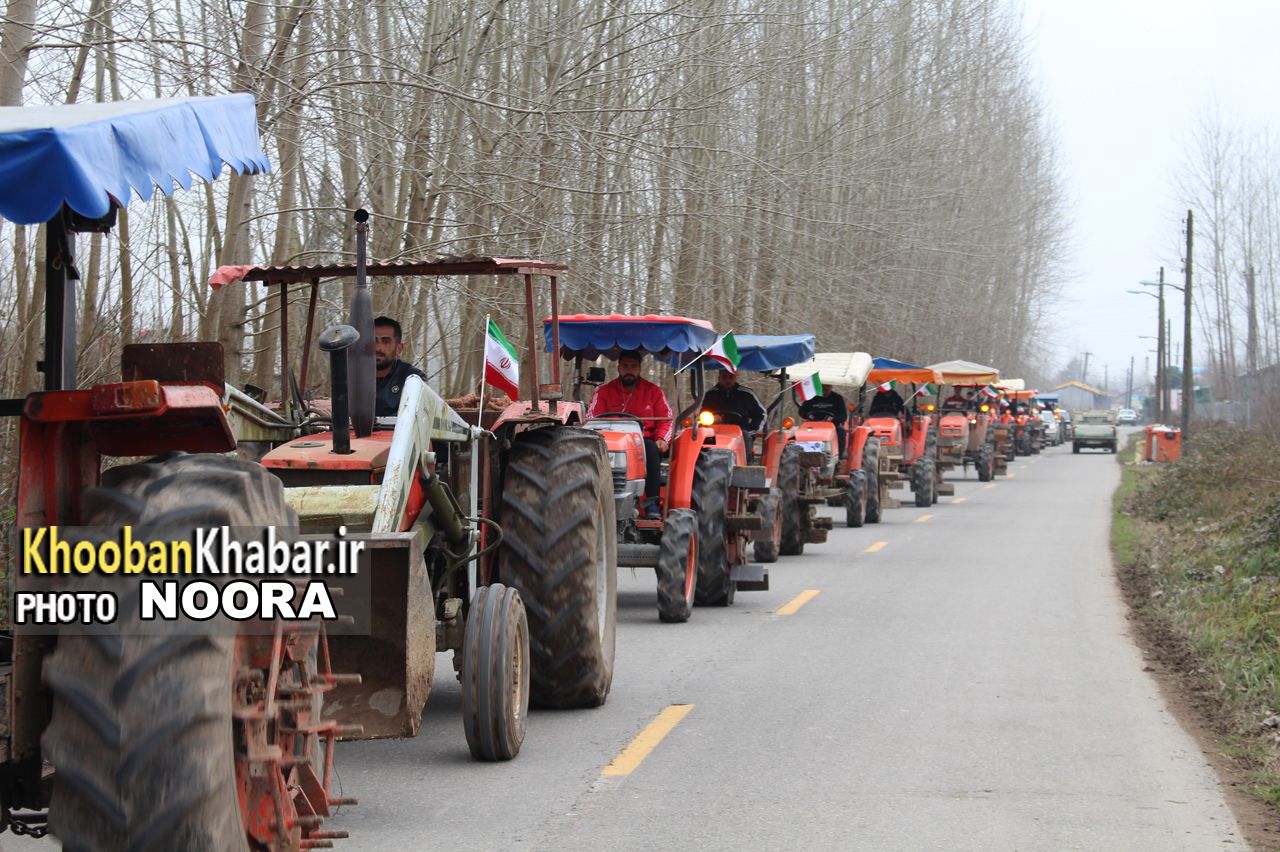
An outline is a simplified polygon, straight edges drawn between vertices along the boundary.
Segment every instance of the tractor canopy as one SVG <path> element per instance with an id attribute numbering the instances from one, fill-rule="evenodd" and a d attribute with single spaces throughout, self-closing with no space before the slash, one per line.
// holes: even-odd
<path id="1" fill-rule="evenodd" d="M 786 369 L 808 361 L 813 358 L 816 347 L 816 337 L 811 334 L 789 335 L 734 335 L 739 359 L 738 370 L 763 373 Z M 704 359 L 698 363 L 708 369 L 724 369 L 720 362 L 710 359 Z M 680 362 L 673 362 L 676 367 L 680 366 Z"/>
<path id="2" fill-rule="evenodd" d="M 1006 392 L 1021 391 L 1025 389 L 1025 382 L 1022 378 L 1004 379 L 997 383 L 997 388 Z"/>
<path id="3" fill-rule="evenodd" d="M 269 163 L 259 144 L 255 102 L 250 93 L 229 96 L 47 106 L 0 108 L 0 216 L 18 224 L 38 224 L 52 220 L 65 205 L 88 220 L 106 216 L 115 204 L 125 206 L 134 192 L 146 202 L 156 189 L 171 195 L 175 183 L 189 189 L 194 175 L 208 181 L 216 177 L 224 164 L 241 173 L 267 172 Z"/>
<path id="4" fill-rule="evenodd" d="M 949 385 L 966 384 L 985 384 L 999 381 L 999 371 L 995 368 L 963 360 L 952 360 L 928 366 L 941 375 L 942 382 Z"/>
<path id="5" fill-rule="evenodd" d="M 793 377 L 804 377 L 817 374 L 824 388 L 836 386 L 858 388 L 864 384 L 872 368 L 873 361 L 870 355 L 864 352 L 841 353 L 837 352 L 816 353 L 811 360 L 794 366 L 789 371 Z"/>
<path id="6" fill-rule="evenodd" d="M 559 316 L 560 355 L 567 361 L 579 357 L 585 360 L 594 360 L 602 356 L 614 360 L 624 351 L 639 350 L 678 366 L 687 364 L 715 344 L 718 334 L 708 321 L 677 316 L 645 315 L 641 316 L 576 314 Z M 552 322 L 549 318 L 544 321 L 544 336 L 548 353 L 554 350 Z"/>
<path id="7" fill-rule="evenodd" d="M 868 383 L 878 384 L 891 381 L 914 384 L 923 384 L 927 383 L 940 384 L 941 378 L 938 372 L 931 368 L 911 364 L 888 358 L 875 358 L 873 362 L 873 368 L 867 378 Z"/>

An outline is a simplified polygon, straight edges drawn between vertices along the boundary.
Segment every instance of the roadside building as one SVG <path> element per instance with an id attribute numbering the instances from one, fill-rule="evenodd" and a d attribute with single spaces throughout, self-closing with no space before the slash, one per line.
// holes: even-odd
<path id="1" fill-rule="evenodd" d="M 1109 409 L 1112 405 L 1114 397 L 1111 393 L 1080 382 L 1072 380 L 1053 388 L 1052 391 L 1058 394 L 1060 406 L 1072 411 L 1092 409 Z"/>

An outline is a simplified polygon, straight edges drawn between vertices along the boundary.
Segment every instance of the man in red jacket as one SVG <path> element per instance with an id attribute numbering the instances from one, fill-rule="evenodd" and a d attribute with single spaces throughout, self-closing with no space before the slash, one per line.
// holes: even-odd
<path id="1" fill-rule="evenodd" d="M 657 503 L 660 490 L 660 459 L 667 453 L 674 430 L 673 416 L 664 393 L 657 385 L 640 377 L 640 372 L 643 353 L 638 351 L 623 351 L 617 361 L 618 377 L 596 389 L 587 410 L 587 418 L 613 412 L 631 414 L 638 418 L 643 432 L 646 455 L 645 515 L 656 516 L 661 513 Z"/>

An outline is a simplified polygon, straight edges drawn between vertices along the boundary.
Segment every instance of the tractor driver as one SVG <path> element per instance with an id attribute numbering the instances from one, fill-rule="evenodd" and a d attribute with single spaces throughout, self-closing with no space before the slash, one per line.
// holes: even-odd
<path id="1" fill-rule="evenodd" d="M 736 374 L 727 370 L 720 370 L 716 386 L 706 392 L 703 399 L 702 408 L 718 415 L 735 414 L 738 421 L 730 425 L 739 425 L 743 432 L 749 459 L 753 454 L 754 434 L 760 430 L 766 417 L 766 411 L 756 394 L 738 383 Z"/>
<path id="2" fill-rule="evenodd" d="M 901 396 L 894 389 L 878 390 L 869 406 L 868 416 L 887 416 L 900 417 L 905 411 L 905 405 Z"/>
<path id="3" fill-rule="evenodd" d="M 593 395 L 586 413 L 588 419 L 606 413 L 625 413 L 638 417 L 644 437 L 646 466 L 644 515 L 657 518 L 661 513 L 658 501 L 660 490 L 661 457 L 667 453 L 674 430 L 673 416 L 661 387 L 640 377 L 643 352 L 634 350 L 620 352 L 617 362 L 618 378 L 599 386 Z"/>
<path id="4" fill-rule="evenodd" d="M 376 394 L 375 417 L 395 417 L 398 411 L 403 385 L 409 376 L 416 375 L 426 381 L 426 376 L 422 371 L 399 359 L 404 347 L 401 326 L 396 320 L 386 316 L 379 316 L 374 321 L 374 342 L 376 377 Z"/>
<path id="5" fill-rule="evenodd" d="M 801 418 L 805 420 L 832 422 L 836 429 L 839 457 L 844 458 L 847 436 L 845 426 L 848 416 L 847 400 L 833 389 L 823 394 L 807 400 L 800 405 L 798 411 Z"/>
<path id="6" fill-rule="evenodd" d="M 950 409 L 963 409 L 967 406 L 969 399 L 963 395 L 958 387 L 953 387 L 952 394 L 946 398 L 943 404 L 943 408 Z"/>

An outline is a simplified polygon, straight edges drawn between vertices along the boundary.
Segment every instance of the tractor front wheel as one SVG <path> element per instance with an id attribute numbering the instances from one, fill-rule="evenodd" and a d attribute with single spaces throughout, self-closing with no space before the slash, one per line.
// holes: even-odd
<path id="1" fill-rule="evenodd" d="M 579 428 L 554 426 L 530 430 L 515 436 L 504 472 L 500 517 L 503 539 L 499 560 L 499 577 L 518 591 L 527 613 L 532 664 L 531 699 L 536 704 L 557 709 L 603 705 L 611 685 L 615 652 L 617 585 L 617 539 L 611 470 L 602 438 L 596 433 Z"/>
<path id="2" fill-rule="evenodd" d="M 781 494 L 781 535 L 779 551 L 782 555 L 798 555 L 803 553 L 805 541 L 803 515 L 810 508 L 799 501 L 802 449 L 793 443 L 784 447 L 780 456 L 778 471 L 778 484 Z"/>
<path id="3" fill-rule="evenodd" d="M 880 446 L 878 438 L 871 437 L 865 442 L 862 459 L 862 469 L 866 478 L 866 507 L 864 517 L 866 523 L 879 523 L 881 519 L 881 484 L 879 474 L 879 460 Z"/>
<path id="4" fill-rule="evenodd" d="M 977 471 L 978 478 L 980 482 L 988 482 L 993 478 L 994 472 L 994 458 L 993 447 L 989 442 L 981 446 L 978 451 L 975 464 Z"/>
<path id="5" fill-rule="evenodd" d="M 52 695 L 52 715 L 41 741 L 44 757 L 55 768 L 49 825 L 66 849 L 123 850 L 193 849 L 238 852 L 254 848 L 296 848 L 317 826 L 300 827 L 302 816 L 319 823 L 306 795 L 329 795 L 321 786 L 325 767 L 313 765 L 319 718 L 314 718 L 319 677 L 309 667 L 319 633 L 314 629 L 286 632 L 287 646 L 274 657 L 272 635 L 237 634 L 237 625 L 224 618 L 142 622 L 136 595 L 125 595 L 111 630 L 91 635 L 63 634 L 44 665 L 43 678 Z M 101 486 L 84 493 L 84 526 L 118 530 L 126 524 L 151 541 L 191 541 L 195 529 L 227 526 L 246 536 L 273 526 L 282 540 L 297 526 L 296 515 L 285 505 L 281 482 L 255 463 L 209 454 L 176 454 L 105 471 Z M 277 684 L 276 700 L 263 702 L 264 685 Z M 275 703 L 276 717 L 264 718 L 263 707 Z M 193 575 L 169 575 L 175 583 L 197 578 Z"/>
<path id="6" fill-rule="evenodd" d="M 919 458 L 912 466 L 911 477 L 915 506 L 920 507 L 930 507 L 935 501 L 935 480 L 934 459 L 926 456 Z"/>
<path id="7" fill-rule="evenodd" d="M 851 471 L 849 485 L 843 496 L 843 503 L 846 514 L 846 526 L 850 528 L 858 528 L 863 526 L 867 507 L 866 474 L 861 470 Z"/>
<path id="8" fill-rule="evenodd" d="M 698 517 L 698 575 L 694 600 L 698 605 L 727 606 L 733 604 L 736 588 L 730 574 L 730 567 L 728 561 L 726 520 L 731 477 L 735 459 L 731 451 L 705 450 L 699 455 L 695 468 L 692 502 Z"/>
<path id="9" fill-rule="evenodd" d="M 770 530 L 770 537 L 766 539 L 759 539 L 753 542 L 753 550 L 756 561 L 766 564 L 776 563 L 778 559 L 781 536 L 780 501 L 781 494 L 775 492 L 763 496 L 760 501 L 760 510 L 763 528 Z"/>
<path id="10" fill-rule="evenodd" d="M 696 590 L 699 560 L 697 515 L 692 509 L 673 509 L 667 515 L 661 539 L 657 573 L 657 604 L 660 621 L 670 623 L 683 623 L 690 618 Z"/>
<path id="11" fill-rule="evenodd" d="M 464 632 L 461 679 L 462 689 L 462 712 L 467 743 L 473 758 L 489 762 L 510 760 L 518 754 L 526 733 L 530 686 L 529 634 L 526 611 L 516 590 L 499 583 L 477 588 L 470 606 Z"/>

